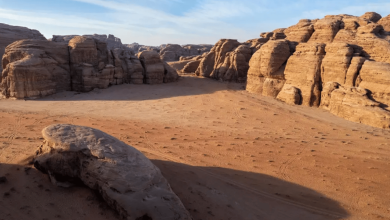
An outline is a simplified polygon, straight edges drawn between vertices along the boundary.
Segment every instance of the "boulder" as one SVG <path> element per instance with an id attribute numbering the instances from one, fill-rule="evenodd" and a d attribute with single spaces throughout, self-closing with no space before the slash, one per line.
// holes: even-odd
<path id="1" fill-rule="evenodd" d="M 165 83 L 177 81 L 179 79 L 179 75 L 178 75 L 176 70 L 160 59 L 160 57 L 158 53 L 154 51 L 144 51 L 140 53 L 139 54 L 139 58 L 141 63 L 145 70 L 144 75 L 144 83 L 149 84 L 157 84 L 165 82 Z"/>
<path id="2" fill-rule="evenodd" d="M 375 12 L 366 12 L 365 14 L 360 17 L 362 18 L 375 23 L 379 21 L 382 17 L 381 15 Z"/>
<path id="3" fill-rule="evenodd" d="M 117 48 L 111 51 L 114 61 L 113 61 L 115 68 L 115 72 L 114 77 L 112 84 L 130 83 L 135 84 L 142 84 L 144 76 L 143 73 L 144 72 L 140 60 L 127 50 L 119 49 L 121 48 Z"/>
<path id="4" fill-rule="evenodd" d="M 159 170 L 153 163 L 138 150 L 101 131 L 92 128 L 63 124 L 57 124 L 46 127 L 42 132 L 44 141 L 37 151 L 34 161 L 34 166 L 39 170 L 50 175 L 51 182 L 59 186 L 68 186 L 79 182 L 94 190 L 98 191 L 107 204 L 117 211 L 121 218 L 128 219 L 191 220 L 190 215 Z"/>
<path id="5" fill-rule="evenodd" d="M 261 94 L 272 97 L 276 98 L 283 86 L 285 81 L 284 75 L 285 67 L 286 62 L 290 56 L 290 51 L 289 42 L 285 40 L 271 40 L 266 43 L 254 54 L 250 60 L 249 64 L 248 77 L 246 89 L 248 92 Z"/>
<path id="6" fill-rule="evenodd" d="M 302 103 L 301 96 L 302 96 L 301 93 L 300 89 L 290 85 L 287 85 L 282 87 L 283 92 L 280 92 L 277 97 L 277 99 L 291 105 L 299 105 Z"/>
<path id="7" fill-rule="evenodd" d="M 326 55 L 322 61 L 321 70 L 321 75 L 322 83 L 324 84 L 327 82 L 337 82 L 340 84 L 345 84 L 347 72 L 351 63 L 351 60 L 354 53 L 353 47 L 345 43 L 331 43 L 326 45 L 325 49 Z"/>
<path id="8" fill-rule="evenodd" d="M 46 39 L 39 31 L 31 29 L 24 27 L 7 25 L 7 24 L 0 23 L 0 57 L 4 57 L 3 56 L 5 52 L 5 48 L 10 44 L 16 41 L 24 39 L 29 39 L 46 40 Z M 0 69 L 0 73 L 1 73 L 2 69 Z M 0 75 L 0 79 L 1 78 L 1 74 Z"/>
<path id="9" fill-rule="evenodd" d="M 319 106 L 320 102 L 321 74 L 321 62 L 325 55 L 325 44 L 317 43 L 300 43 L 296 48 L 296 52 L 288 59 L 286 68 L 284 72 L 285 77 L 286 81 L 282 89 L 276 98 L 280 100 L 284 100 L 286 99 L 281 97 L 291 97 L 291 87 L 296 87 L 299 91 L 301 103 L 306 106 Z M 291 103 L 292 101 L 288 101 Z"/>
<path id="10" fill-rule="evenodd" d="M 63 43 L 57 43 L 44 40 L 20 40 L 9 45 L 6 50 L 2 60 L 3 70 L 0 87 L 1 95 L 6 98 L 14 98 L 18 99 L 29 98 L 37 98 L 53 94 L 60 91 L 71 90 L 70 70 L 69 65 L 68 45 Z"/>
<path id="11" fill-rule="evenodd" d="M 364 63 L 360 72 L 359 78 L 359 83 L 356 83 L 358 87 L 366 89 L 370 92 L 370 97 L 377 102 L 381 103 L 382 107 L 390 110 L 390 63 L 377 62 L 373 61 L 368 61 L 367 59 Z"/>
<path id="12" fill-rule="evenodd" d="M 69 43 L 70 65 L 71 69 L 72 89 L 76 91 L 85 92 L 91 91 L 95 88 L 103 89 L 107 88 L 111 84 L 121 84 L 123 81 L 123 73 L 117 72 L 115 76 L 115 67 L 109 63 L 109 55 L 106 44 L 93 38 L 77 36 L 70 40 Z"/>
<path id="13" fill-rule="evenodd" d="M 195 73 L 195 72 L 198 68 L 200 64 L 201 61 L 199 60 L 194 60 L 196 61 L 191 61 L 186 64 L 182 70 L 183 73 Z"/>
<path id="14" fill-rule="evenodd" d="M 368 125 L 381 128 L 390 128 L 390 112 L 385 110 L 380 107 L 380 103 L 371 100 L 368 96 L 368 91 L 362 88 L 354 87 L 339 87 L 341 88 L 335 89 L 331 92 L 329 105 L 328 107 L 330 112 L 338 116 L 351 121 Z"/>

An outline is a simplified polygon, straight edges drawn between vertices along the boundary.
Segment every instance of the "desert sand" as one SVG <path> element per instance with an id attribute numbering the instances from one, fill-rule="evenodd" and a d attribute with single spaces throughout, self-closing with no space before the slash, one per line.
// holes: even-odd
<path id="1" fill-rule="evenodd" d="M 243 84 L 223 83 L 209 79 L 183 75 L 180 80 L 169 85 L 140 85 L 126 84 L 86 93 L 65 92 L 35 100 L 0 100 L 0 177 L 5 176 L 7 181 L 0 184 L 0 219 L 114 219 L 119 218 L 95 192 L 86 187 L 60 188 L 51 184 L 47 175 L 36 170 L 30 162 L 42 140 L 41 130 L 50 124 L 65 123 L 92 127 L 103 131 L 140 150 L 160 169 L 195 220 L 260 219 L 268 220 L 297 219 L 362 219 L 390 219 L 390 193 L 388 189 L 390 178 L 390 131 L 348 121 L 321 109 L 288 105 L 272 98 L 246 92 Z"/>

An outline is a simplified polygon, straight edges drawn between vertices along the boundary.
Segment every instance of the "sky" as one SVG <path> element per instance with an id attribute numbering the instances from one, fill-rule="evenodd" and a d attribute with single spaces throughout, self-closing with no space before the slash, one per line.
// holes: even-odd
<path id="1" fill-rule="evenodd" d="M 55 35 L 112 34 L 122 39 L 122 43 L 129 44 L 135 42 L 145 45 L 159 45 L 168 43 L 187 44 L 214 44 L 221 38 L 237 39 L 241 42 L 258 37 L 261 32 L 267 32 L 278 28 L 287 27 L 295 24 L 301 19 L 307 18 L 309 19 L 322 18 L 326 15 L 348 14 L 360 16 L 369 11 L 374 11 L 384 16 L 390 15 L 390 0 L 385 0 L 0 0 L 0 23 L 26 27 L 40 31 L 47 39 Z"/>

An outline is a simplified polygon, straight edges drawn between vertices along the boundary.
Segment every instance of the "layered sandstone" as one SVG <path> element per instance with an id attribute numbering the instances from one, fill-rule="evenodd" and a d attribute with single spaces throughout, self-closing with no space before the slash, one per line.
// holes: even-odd
<path id="1" fill-rule="evenodd" d="M 0 87 L 1 93 L 2 96 L 8 98 L 10 97 L 19 99 L 28 97 L 33 98 L 50 95 L 60 91 L 71 89 L 70 70 L 69 62 L 68 45 L 66 44 L 50 42 L 45 40 L 20 40 L 9 45 L 6 50 L 2 60 L 3 70 Z"/>
<path id="2" fill-rule="evenodd" d="M 280 100 L 286 100 L 286 97 L 292 97 L 295 99 L 287 102 L 291 103 L 296 103 L 296 93 L 298 93 L 300 97 L 299 99 L 301 104 L 307 106 L 319 106 L 320 102 L 321 89 L 321 64 L 325 54 L 325 44 L 317 43 L 301 43 L 296 48 L 296 52 L 288 59 L 286 68 L 284 72 L 286 81 L 277 97 Z M 294 96 L 290 95 L 294 90 Z"/>
<path id="3" fill-rule="evenodd" d="M 18 41 L 8 46 L 3 61 L 3 66 L 4 70 L 2 74 L 0 86 L 1 96 L 8 98 L 35 98 L 50 95 L 64 90 L 71 91 L 87 92 L 96 88 L 103 89 L 111 85 L 117 85 L 125 83 L 139 84 L 146 83 L 152 84 L 177 81 L 179 77 L 176 71 L 162 61 L 157 53 L 152 51 L 143 52 L 141 55 L 141 60 L 134 56 L 131 51 L 118 48 L 109 51 L 106 43 L 90 37 L 76 36 L 70 40 L 68 44 L 64 41 L 60 42 L 41 40 L 24 40 Z"/>
<path id="4" fill-rule="evenodd" d="M 62 124 L 56 124 L 45 128 L 42 133 L 44 141 L 38 150 L 33 163 L 37 169 L 49 175 L 51 182 L 58 186 L 69 186 L 79 182 L 92 189 L 97 191 L 110 207 L 117 211 L 120 217 L 124 219 L 159 219 L 188 220 L 192 219 L 190 215 L 159 170 L 153 163 L 138 150 L 103 132 L 92 128 Z"/>
<path id="5" fill-rule="evenodd" d="M 5 24 L 0 23 L 0 57 L 4 57 L 3 56 L 5 52 L 5 48 L 10 44 L 16 41 L 24 39 L 29 39 L 46 40 L 46 39 L 39 31 L 31 29 L 25 27 L 13 26 Z M 0 69 L 1 73 L 2 69 Z M 0 72 L 0 76 L 1 78 L 1 74 Z"/>
<path id="6" fill-rule="evenodd" d="M 257 93 L 276 98 L 283 86 L 285 81 L 284 72 L 287 59 L 290 57 L 290 49 L 288 41 L 284 40 L 271 40 L 262 46 L 252 57 L 249 63 L 250 67 L 248 73 L 248 79 L 247 81 L 246 90 L 253 93 Z"/>

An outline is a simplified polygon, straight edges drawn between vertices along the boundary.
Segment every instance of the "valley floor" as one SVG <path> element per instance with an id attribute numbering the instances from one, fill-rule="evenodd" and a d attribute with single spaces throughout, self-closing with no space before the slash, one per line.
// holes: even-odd
<path id="1" fill-rule="evenodd" d="M 47 176 L 37 171 L 30 162 L 42 140 L 41 131 L 45 126 L 56 123 L 66 123 L 94 127 L 116 137 L 141 151 L 159 167 L 176 193 L 195 219 L 225 220 L 230 219 L 252 220 L 257 219 L 271 220 L 332 219 L 390 219 L 390 131 L 375 128 L 347 121 L 320 109 L 286 105 L 274 99 L 247 93 L 243 84 L 222 83 L 209 79 L 184 76 L 176 83 L 157 85 L 122 85 L 82 94 L 67 92 L 36 100 L 0 100 L 0 176 L 5 176 L 8 181 L 0 186 L 0 219 L 116 219 L 116 215 L 99 197 L 96 193 L 84 187 L 65 189 L 53 186 Z"/>

